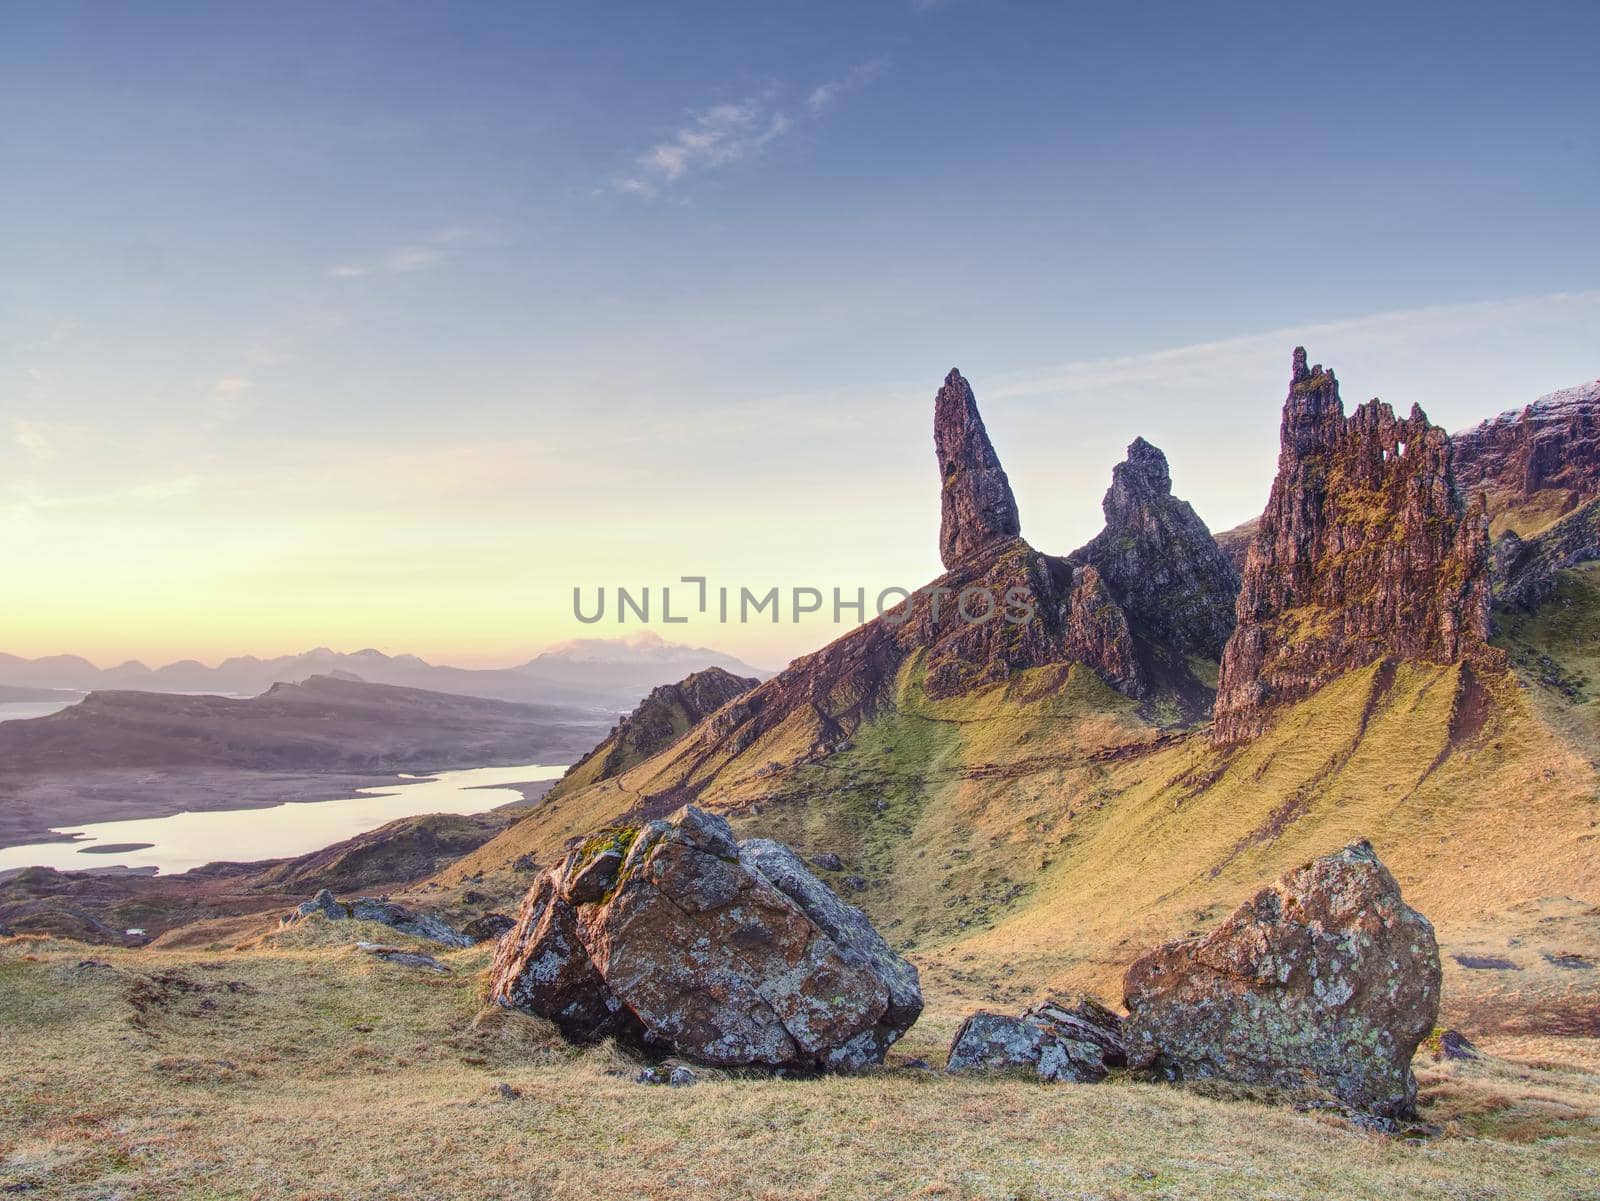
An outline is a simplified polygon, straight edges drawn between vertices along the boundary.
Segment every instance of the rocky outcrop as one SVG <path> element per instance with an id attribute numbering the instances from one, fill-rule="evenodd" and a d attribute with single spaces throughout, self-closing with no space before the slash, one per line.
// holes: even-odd
<path id="1" fill-rule="evenodd" d="M 970 386 L 957 370 L 951 369 L 935 399 L 934 439 L 941 480 L 941 515 L 940 552 L 945 568 L 952 570 L 975 553 L 1020 535 L 1019 515 L 1011 487 L 988 436 Z"/>
<path id="2" fill-rule="evenodd" d="M 385 925 L 399 932 L 453 947 L 465 947 L 473 944 L 473 939 L 455 930 L 442 920 L 432 914 L 419 914 L 401 905 L 376 898 L 361 897 L 345 902 L 338 901 L 328 889 L 322 889 L 312 899 L 305 902 L 284 919 L 284 924 L 294 924 L 314 915 L 320 915 L 330 921 L 358 920 Z"/>
<path id="3" fill-rule="evenodd" d="M 1112 597 L 1095 566 L 1075 568 L 1066 621 L 1066 646 L 1070 656 L 1094 667 L 1105 681 L 1129 696 L 1140 697 L 1146 690 L 1126 614 Z"/>
<path id="4" fill-rule="evenodd" d="M 953 371 L 935 396 L 935 439 L 943 499 L 941 552 L 948 571 L 903 599 L 889 593 L 884 612 L 721 707 L 655 762 L 650 782 L 656 790 L 640 798 L 635 813 L 655 817 L 694 800 L 723 769 L 770 774 L 827 757 L 888 702 L 904 667 L 914 664 L 924 694 L 943 700 L 1012 680 L 1029 669 L 1061 668 L 1038 686 L 1058 686 L 1073 663 L 1089 666 L 1113 687 L 1165 721 L 1188 722 L 1208 714 L 1213 690 L 1196 674 L 1191 657 L 1215 654 L 1232 583 L 1228 567 L 1188 505 L 1172 497 L 1164 456 L 1145 442 L 1136 442 L 1107 495 L 1107 532 L 1090 547 L 1125 584 L 1127 603 L 1086 550 L 1066 557 L 1041 553 L 1020 537 L 1014 499 L 966 381 Z M 582 787 L 582 775 L 576 768 L 561 787 Z M 874 598 L 862 593 L 863 616 L 873 613 Z M 1164 605 L 1156 594 L 1170 585 Z"/>
<path id="5" fill-rule="evenodd" d="M 491 972 L 491 994 L 498 1002 L 554 1020 L 570 1037 L 592 1038 L 607 1034 L 711 1064 L 854 1070 L 876 1064 L 922 1011 L 916 971 L 888 947 L 859 911 L 838 901 L 788 849 L 761 839 L 739 845 L 724 819 L 687 806 L 667 820 L 601 831 L 540 877 L 526 898 L 515 929 L 500 941 Z"/>
<path id="6" fill-rule="evenodd" d="M 1100 535 L 1068 558 L 1093 565 L 1129 621 L 1148 639 L 1180 653 L 1218 660 L 1234 625 L 1235 607 L 1240 585 L 1238 574 L 1191 506 L 1172 494 L 1168 462 L 1163 452 L 1140 437 L 1128 447 L 1126 460 L 1113 469 L 1112 483 L 1101 504 L 1106 524 Z"/>
<path id="7" fill-rule="evenodd" d="M 515 920 L 505 914 L 492 912 L 473 919 L 463 926 L 461 933 L 474 943 L 496 940 L 516 925 Z"/>
<path id="8" fill-rule="evenodd" d="M 1510 529 L 1525 537 L 1600 495 L 1600 380 L 1552 393 L 1519 410 L 1509 411 L 1454 436 L 1457 485 L 1468 498 L 1484 493 L 1498 529 Z"/>
<path id="9" fill-rule="evenodd" d="M 589 784 L 614 777 L 675 743 L 686 732 L 723 706 L 757 686 L 757 678 L 737 676 L 717 666 L 694 673 L 676 683 L 655 688 L 611 732 L 608 737 L 569 768 L 562 792 L 574 783 Z"/>
<path id="10" fill-rule="evenodd" d="M 1130 1066 L 1156 1068 L 1183 1078 L 1209 1077 L 1295 1089 L 1324 1089 L 1352 1108 L 1390 1118 L 1407 1116 L 1413 1109 L 1417 1087 L 1409 1066 L 1418 1045 L 1432 1031 L 1438 1012 L 1442 970 L 1431 923 L 1403 903 L 1398 885 L 1367 843 L 1361 842 L 1305 865 L 1253 896 L 1211 935 L 1164 944 L 1136 961 L 1127 971 L 1125 1034 Z"/>
<path id="11" fill-rule="evenodd" d="M 1046 1001 L 1032 1007 L 1017 1018 L 980 1010 L 966 1019 L 953 1039 L 948 1056 L 947 1071 L 954 1073 L 976 1070 L 1029 1069 L 1046 1082 L 1070 1081 L 1092 1083 L 1104 1079 L 1110 1067 L 1123 1066 L 1127 1060 L 1120 1017 L 1088 997 L 1068 1003 Z"/>
<path id="12" fill-rule="evenodd" d="M 1494 599 L 1498 608 L 1532 613 L 1544 604 L 1556 591 L 1561 570 L 1600 559 L 1600 498 L 1587 503 L 1538 534 L 1525 540 L 1509 530 L 1494 543 L 1493 555 Z"/>
<path id="13" fill-rule="evenodd" d="M 1488 519 L 1481 501 L 1467 506 L 1454 488 L 1450 438 L 1415 406 L 1405 419 L 1376 399 L 1345 415 L 1333 372 L 1307 365 L 1304 349 L 1297 349 L 1282 419 L 1278 473 L 1246 561 L 1237 611 L 1238 623 L 1222 658 L 1213 735 L 1219 744 L 1235 743 L 1262 731 L 1274 705 L 1302 698 L 1347 670 L 1387 657 L 1447 663 L 1484 656 L 1489 629 Z"/>

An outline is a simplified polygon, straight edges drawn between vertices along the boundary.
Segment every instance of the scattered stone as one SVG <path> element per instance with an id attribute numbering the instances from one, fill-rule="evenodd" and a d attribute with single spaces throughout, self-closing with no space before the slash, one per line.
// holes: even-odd
<path id="1" fill-rule="evenodd" d="M 1048 1001 L 1032 1007 L 1017 1018 L 980 1010 L 966 1019 L 951 1044 L 946 1071 L 951 1072 L 1013 1068 L 1031 1068 L 1043 1081 L 1093 1083 L 1104 1079 L 1110 1067 L 1127 1063 L 1119 1016 L 1085 996 L 1070 1004 Z"/>
<path id="2" fill-rule="evenodd" d="M 684 1065 L 663 1065 L 644 1068 L 635 1078 L 637 1083 L 649 1085 L 666 1085 L 672 1087 L 687 1087 L 699 1083 L 699 1077 L 692 1069 Z"/>
<path id="3" fill-rule="evenodd" d="M 825 871 L 834 872 L 842 870 L 844 865 L 839 855 L 833 852 L 823 852 L 815 857 L 812 861 L 818 868 Z"/>
<path id="4" fill-rule="evenodd" d="M 409 951 L 401 948 L 363 942 L 357 942 L 357 948 L 372 956 L 398 965 L 427 969 L 443 974 L 449 974 L 450 968 L 428 955 Z"/>
<path id="5" fill-rule="evenodd" d="M 346 902 L 337 901 L 328 889 L 322 889 L 310 900 L 302 904 L 284 920 L 284 924 L 292 924 L 318 913 L 330 921 L 363 920 L 388 926 L 400 932 L 453 947 L 465 947 L 474 944 L 472 939 L 453 929 L 436 916 L 416 913 L 398 904 L 375 898 L 363 897 Z"/>
<path id="6" fill-rule="evenodd" d="M 462 928 L 462 934 L 476 943 L 497 939 L 516 925 L 515 920 L 502 913 L 495 912 L 479 916 Z"/>
<path id="7" fill-rule="evenodd" d="M 1587 956 L 1576 952 L 1563 952 L 1553 953 L 1545 952 L 1542 957 L 1552 965 L 1559 968 L 1571 970 L 1593 970 L 1595 962 Z"/>
<path id="8" fill-rule="evenodd" d="M 1481 1057 L 1476 1047 L 1461 1033 L 1453 1029 L 1443 1031 L 1439 1037 L 1439 1057 L 1445 1060 L 1475 1060 Z"/>
<path id="9" fill-rule="evenodd" d="M 1433 1030 L 1438 1010 L 1441 976 L 1436 940 L 1430 922 L 1403 903 L 1398 886 L 1366 841 L 1305 865 L 1258 893 L 1209 936 L 1164 944 L 1132 964 L 1125 978 L 1128 1017 L 1124 1024 L 1130 1066 L 1160 1070 L 1177 1077 L 1214 1078 L 1293 1089 L 1323 1088 L 1348 1107 L 1389 1119 L 1410 1115 L 1417 1089 L 1409 1066 L 1418 1045 Z"/>
<path id="10" fill-rule="evenodd" d="M 497 1091 L 502 1098 L 508 1100 L 519 1100 L 523 1095 L 521 1090 L 505 1082 L 500 1082 L 497 1087 Z"/>
<path id="11" fill-rule="evenodd" d="M 538 864 L 531 854 L 524 854 L 513 860 L 512 870 L 521 873 L 531 873 L 539 870 Z"/>
<path id="12" fill-rule="evenodd" d="M 465 905 L 480 905 L 487 899 L 483 894 L 474 889 L 468 889 L 461 895 L 461 903 Z"/>
<path id="13" fill-rule="evenodd" d="M 848 888 L 857 892 L 865 891 L 867 887 L 867 881 L 860 876 L 852 875 L 847 877 L 843 880 L 843 884 Z"/>
<path id="14" fill-rule="evenodd" d="M 860 912 L 838 900 L 789 849 L 762 839 L 738 844 L 725 820 L 689 806 L 663 821 L 601 831 L 543 874 L 525 898 L 516 928 L 500 940 L 491 974 L 491 994 L 497 1002 L 550 1018 L 571 1038 L 591 1039 L 608 1036 L 712 1064 L 853 1070 L 881 1062 L 885 1051 L 921 1013 L 916 970 L 889 949 Z"/>
<path id="15" fill-rule="evenodd" d="M 1459 966 L 1469 970 L 1517 971 L 1522 970 L 1515 962 L 1499 957 L 1456 954 L 1451 957 Z"/>

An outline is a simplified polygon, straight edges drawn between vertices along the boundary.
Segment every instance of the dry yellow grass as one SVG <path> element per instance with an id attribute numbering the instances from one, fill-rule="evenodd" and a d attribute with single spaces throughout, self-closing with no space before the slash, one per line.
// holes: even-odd
<path id="1" fill-rule="evenodd" d="M 614 1048 L 569 1049 L 536 1020 L 505 1016 L 474 1024 L 484 949 L 447 954 L 450 977 L 380 963 L 337 941 L 353 934 L 342 927 L 315 928 L 238 952 L 110 951 L 48 941 L 0 940 L 0 1187 L 48 1198 L 287 1198 L 343 1201 L 370 1198 L 911 1198 L 1418 1198 L 1592 1196 L 1600 1158 L 1600 1075 L 1495 1062 L 1423 1068 L 1425 1117 L 1444 1133 L 1418 1142 L 1368 1135 L 1325 1113 L 1300 1113 L 1278 1100 L 1131 1082 L 1048 1086 L 1016 1078 L 958 1078 L 904 1067 L 858 1078 L 793 1081 L 717 1076 L 686 1090 L 633 1084 L 634 1063 Z M 937 1062 L 964 1005 L 939 997 L 905 1049 Z"/>

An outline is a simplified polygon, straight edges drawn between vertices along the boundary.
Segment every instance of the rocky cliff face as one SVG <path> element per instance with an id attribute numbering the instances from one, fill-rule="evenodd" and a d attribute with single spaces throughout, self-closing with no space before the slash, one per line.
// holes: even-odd
<path id="1" fill-rule="evenodd" d="M 736 675 L 716 666 L 694 673 L 677 683 L 654 688 L 612 732 L 609 736 L 570 768 L 567 776 L 584 784 L 610 779 L 671 745 L 689 730 L 725 704 L 755 687 L 759 680 Z"/>
<path id="2" fill-rule="evenodd" d="M 1126 613 L 1129 621 L 1150 639 L 1183 653 L 1218 659 L 1234 626 L 1234 610 L 1240 585 L 1238 574 L 1189 503 L 1173 496 L 1168 462 L 1162 451 L 1139 437 L 1128 447 L 1126 460 L 1113 469 L 1112 483 L 1103 500 L 1105 530 L 1069 558 L 1091 564 Z"/>
<path id="3" fill-rule="evenodd" d="M 1454 436 L 1456 481 L 1465 497 L 1485 493 L 1496 533 L 1511 529 L 1526 538 L 1600 494 L 1600 380 L 1552 393 L 1519 410 L 1506 412 Z"/>
<path id="4" fill-rule="evenodd" d="M 975 553 L 1020 535 L 1019 515 L 1009 482 L 989 439 L 969 383 L 953 368 L 936 396 L 934 438 L 942 485 L 940 549 L 944 567 L 952 570 Z"/>
<path id="5" fill-rule="evenodd" d="M 1271 706 L 1306 696 L 1339 674 L 1382 657 L 1452 662 L 1484 654 L 1489 630 L 1488 516 L 1481 501 L 1466 505 L 1453 485 L 1451 439 L 1416 406 L 1405 419 L 1376 399 L 1345 415 L 1333 371 L 1307 366 L 1304 349 L 1296 349 L 1282 421 L 1278 474 L 1247 558 L 1237 610 L 1238 624 L 1222 658 L 1213 737 L 1222 745 L 1243 740 L 1263 730 Z"/>
<path id="6" fill-rule="evenodd" d="M 1562 570 L 1600 559 L 1600 498 L 1585 504 L 1533 537 L 1526 539 L 1509 530 L 1495 542 L 1493 552 L 1495 603 L 1499 609 L 1533 613 L 1556 593 Z"/>

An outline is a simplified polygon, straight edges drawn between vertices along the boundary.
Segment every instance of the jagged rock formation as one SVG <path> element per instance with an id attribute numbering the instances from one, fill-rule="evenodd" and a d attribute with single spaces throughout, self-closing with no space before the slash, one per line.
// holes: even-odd
<path id="1" fill-rule="evenodd" d="M 1018 510 L 1008 480 L 989 439 L 970 386 L 956 369 L 951 370 L 936 397 L 934 438 L 941 480 L 941 559 L 949 571 L 977 552 L 1020 535 Z"/>
<path id="2" fill-rule="evenodd" d="M 1213 692 L 1195 671 L 1195 658 L 1215 657 L 1226 628 L 1233 578 L 1227 563 L 1188 504 L 1172 497 L 1164 455 L 1140 439 L 1116 473 L 1106 502 L 1107 532 L 1083 551 L 1064 557 L 1040 553 L 1019 536 L 1015 502 L 966 380 L 952 371 L 935 397 L 935 439 L 943 496 L 941 547 L 946 573 L 856 629 L 724 705 L 668 752 L 674 765 L 634 812 L 654 818 L 695 800 L 713 777 L 733 765 L 748 775 L 765 775 L 826 757 L 885 704 L 902 669 L 914 666 L 923 693 L 941 700 L 1007 681 L 1032 668 L 1059 668 L 1063 683 L 1072 664 L 1088 666 L 1112 687 L 1167 723 L 1200 720 L 1208 711 Z M 568 781 L 583 783 L 577 768 Z"/>
<path id="3" fill-rule="evenodd" d="M 741 677 L 716 666 L 694 673 L 676 683 L 655 688 L 611 732 L 608 737 L 569 768 L 560 791 L 614 777 L 671 745 L 689 730 L 725 704 L 755 687 L 760 682 L 752 677 Z"/>
<path id="4" fill-rule="evenodd" d="M 1069 558 L 1092 564 L 1133 625 L 1149 639 L 1180 652 L 1218 660 L 1233 629 L 1240 577 L 1190 504 L 1173 496 L 1168 462 L 1163 452 L 1140 437 L 1128 447 L 1126 460 L 1113 469 L 1113 478 L 1102 504 L 1106 525 L 1103 532 Z"/>
<path id="5" fill-rule="evenodd" d="M 1403 903 L 1396 881 L 1365 841 L 1303 866 L 1255 895 L 1210 936 L 1167 943 L 1131 965 L 1124 984 L 1129 1016 L 1123 1026 L 1130 1066 L 1158 1068 L 1182 1078 L 1209 1077 L 1288 1088 L 1322 1087 L 1350 1107 L 1390 1118 L 1410 1115 L 1417 1089 L 1409 1063 L 1437 1020 L 1442 972 L 1432 924 Z"/>
<path id="6" fill-rule="evenodd" d="M 1213 734 L 1219 745 L 1237 742 L 1262 731 L 1275 704 L 1303 698 L 1339 674 L 1386 656 L 1449 663 L 1484 655 L 1489 631 L 1488 517 L 1481 501 L 1466 506 L 1453 485 L 1450 438 L 1415 405 L 1407 418 L 1397 418 L 1388 405 L 1374 399 L 1345 416 L 1333 371 L 1307 366 L 1304 349 L 1297 348 L 1282 420 L 1279 470 L 1248 556 L 1237 610 L 1238 624 L 1222 658 Z"/>
<path id="7" fill-rule="evenodd" d="M 1506 412 L 1454 436 L 1456 481 L 1465 497 L 1485 493 L 1496 531 L 1513 530 L 1525 538 L 1600 495 L 1600 385 L 1598 381 L 1552 393 L 1521 409 Z"/>
<path id="8" fill-rule="evenodd" d="M 1046 1082 L 1066 1081 L 1092 1083 L 1104 1079 L 1109 1069 L 1127 1063 L 1120 1017 L 1088 997 L 1081 997 L 1068 1004 L 1047 1000 L 1031 1007 L 1017 1018 L 981 1010 L 968 1017 L 957 1031 L 948 1053 L 947 1072 L 1017 1068 L 1029 1069 Z"/>
<path id="9" fill-rule="evenodd" d="M 915 968 L 893 952 L 859 911 L 841 902 L 785 847 L 761 839 L 738 844 L 725 820 L 688 806 L 668 820 L 601 831 L 540 877 L 525 899 L 516 928 L 499 943 L 491 975 L 491 994 L 499 1003 L 554 1020 L 572 1038 L 616 1036 L 713 1064 L 816 1067 L 851 1071 L 882 1062 L 885 1052 L 921 1014 L 922 1001 Z"/>

